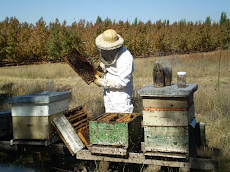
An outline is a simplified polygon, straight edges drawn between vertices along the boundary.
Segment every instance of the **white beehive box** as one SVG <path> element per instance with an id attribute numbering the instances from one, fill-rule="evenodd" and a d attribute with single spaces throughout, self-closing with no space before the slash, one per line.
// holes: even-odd
<path id="1" fill-rule="evenodd" d="M 21 96 L 13 97 L 9 98 L 8 102 L 11 104 L 12 117 L 13 125 L 13 135 L 14 139 L 19 139 L 40 140 L 50 140 L 53 138 L 58 136 L 50 121 L 54 119 L 58 115 L 69 109 L 69 100 L 71 97 L 71 92 L 54 92 L 52 93 L 44 92 L 42 93 L 30 94 Z"/>

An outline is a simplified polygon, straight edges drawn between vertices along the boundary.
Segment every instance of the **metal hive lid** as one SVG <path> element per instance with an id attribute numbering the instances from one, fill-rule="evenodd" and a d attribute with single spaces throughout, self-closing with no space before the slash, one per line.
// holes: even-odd
<path id="1" fill-rule="evenodd" d="M 55 92 L 51 93 L 47 92 L 43 92 L 41 93 L 37 93 L 25 95 L 13 97 L 11 97 L 8 99 L 8 103 L 12 104 L 17 103 L 49 103 L 59 101 L 65 99 L 71 98 L 71 92 Z"/>
<path id="2" fill-rule="evenodd" d="M 198 85 L 196 84 L 187 84 L 187 87 L 185 88 L 178 88 L 177 85 L 174 84 L 174 85 L 158 88 L 155 88 L 154 85 L 150 85 L 143 88 L 137 91 L 140 96 L 163 97 L 187 97 L 191 94 L 192 94 L 198 89 Z"/>

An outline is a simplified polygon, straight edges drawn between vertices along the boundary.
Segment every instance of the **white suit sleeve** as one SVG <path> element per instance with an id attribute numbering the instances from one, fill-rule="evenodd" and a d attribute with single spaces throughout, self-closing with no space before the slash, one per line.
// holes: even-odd
<path id="1" fill-rule="evenodd" d="M 133 58 L 129 51 L 127 52 L 123 52 L 125 53 L 121 55 L 117 62 L 116 66 L 117 70 L 116 75 L 112 75 L 114 76 L 112 78 L 108 78 L 110 77 L 104 79 L 104 87 L 107 88 L 113 88 L 120 89 L 126 87 L 127 83 L 131 80 L 133 69 Z"/>

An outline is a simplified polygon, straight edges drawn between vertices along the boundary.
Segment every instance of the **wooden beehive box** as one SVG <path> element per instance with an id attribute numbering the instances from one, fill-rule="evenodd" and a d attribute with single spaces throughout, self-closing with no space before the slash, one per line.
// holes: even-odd
<path id="1" fill-rule="evenodd" d="M 142 144 L 142 150 L 146 155 L 151 156 L 160 156 L 180 158 L 187 158 L 189 154 L 189 140 L 190 142 L 189 133 L 189 126 L 190 122 L 194 119 L 194 109 L 193 94 L 197 89 L 197 84 L 188 84 L 186 88 L 178 88 L 174 85 L 168 87 L 156 88 L 152 85 L 139 90 L 139 94 L 143 97 L 143 120 L 142 125 L 144 128 L 144 141 Z"/>
<path id="2" fill-rule="evenodd" d="M 76 155 L 75 154 L 86 146 L 88 149 L 89 145 L 89 122 L 91 119 L 90 115 L 87 112 L 82 106 L 80 106 L 65 112 L 65 113 L 58 116 L 52 121 L 53 126 L 55 127 L 63 141 L 69 150 L 72 155 Z"/>
<path id="3" fill-rule="evenodd" d="M 96 120 L 92 121 L 90 121 L 90 151 L 93 153 L 105 154 L 114 155 L 119 155 L 124 156 L 128 154 L 128 150 L 129 150 L 137 144 L 141 142 L 141 136 L 142 132 L 141 127 L 141 122 L 142 118 L 141 114 L 129 113 L 131 114 L 119 113 L 106 113 Z"/>
<path id="4" fill-rule="evenodd" d="M 194 116 L 194 109 L 193 96 L 191 96 L 187 98 L 176 98 L 178 97 L 169 98 L 153 97 L 143 98 L 143 108 L 144 106 L 143 113 L 143 126 L 170 126 L 168 127 L 177 126 L 188 126 L 189 123 L 193 120 Z"/>
<path id="5" fill-rule="evenodd" d="M 32 94 L 14 97 L 9 98 L 8 102 L 11 104 L 12 115 L 13 127 L 13 138 L 16 140 L 53 140 L 58 137 L 59 137 L 56 131 L 52 125 L 51 126 L 51 121 L 58 115 L 68 110 L 69 106 L 69 99 L 71 96 L 71 92 L 58 92 L 50 93 L 44 92 L 42 93 Z"/>
<path id="6" fill-rule="evenodd" d="M 3 111 L 5 112 L 0 112 L 0 137 L 4 137 L 12 135 L 12 120 L 11 111 Z"/>

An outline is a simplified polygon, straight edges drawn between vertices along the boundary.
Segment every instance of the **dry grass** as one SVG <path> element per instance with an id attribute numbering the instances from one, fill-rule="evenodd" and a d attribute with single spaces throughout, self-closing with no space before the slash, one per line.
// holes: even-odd
<path id="1" fill-rule="evenodd" d="M 201 54 L 175 55 L 164 57 L 155 57 L 135 60 L 134 83 L 134 88 L 136 90 L 153 83 L 152 75 L 153 65 L 156 60 L 172 66 L 173 72 L 173 83 L 176 83 L 176 72 L 181 71 L 187 71 L 187 83 L 197 83 L 199 88 L 195 95 L 195 101 L 196 117 L 198 121 L 206 123 L 206 135 L 209 147 L 216 147 L 222 149 L 222 154 L 219 160 L 220 171 L 228 171 L 225 169 L 230 169 L 230 127 L 228 126 L 230 122 L 230 91 L 230 57 L 227 58 L 227 51 L 222 51 L 220 60 L 220 51 Z M 46 91 L 46 81 L 54 81 L 56 91 L 72 91 L 72 99 L 70 104 L 70 108 L 83 105 L 92 116 L 96 116 L 104 112 L 103 103 L 103 89 L 93 84 L 88 85 L 66 64 L 62 64 L 48 64 L 28 66 L 8 67 L 0 68 L 0 99 L 1 101 L 8 96 L 16 96 L 29 93 Z M 137 94 L 135 94 L 134 103 L 136 108 L 135 111 L 137 112 L 141 110 L 140 106 L 141 102 Z M 0 111 L 11 107 L 6 103 L 0 103 Z"/>
<path id="2" fill-rule="evenodd" d="M 89 113 L 93 116 L 100 114 L 103 110 L 103 93 L 102 88 L 98 87 L 94 84 L 87 85 L 67 64 L 44 64 L 42 65 L 20 66 L 14 67 L 10 67 L 0 68 L 0 94 L 6 94 L 9 96 L 17 96 L 32 93 L 46 91 L 46 83 L 49 81 L 53 81 L 55 84 L 55 91 L 72 91 L 72 99 L 70 104 L 70 108 L 82 105 L 88 109 Z M 3 109 L 9 108 L 10 105 L 4 104 L 2 108 Z"/>

